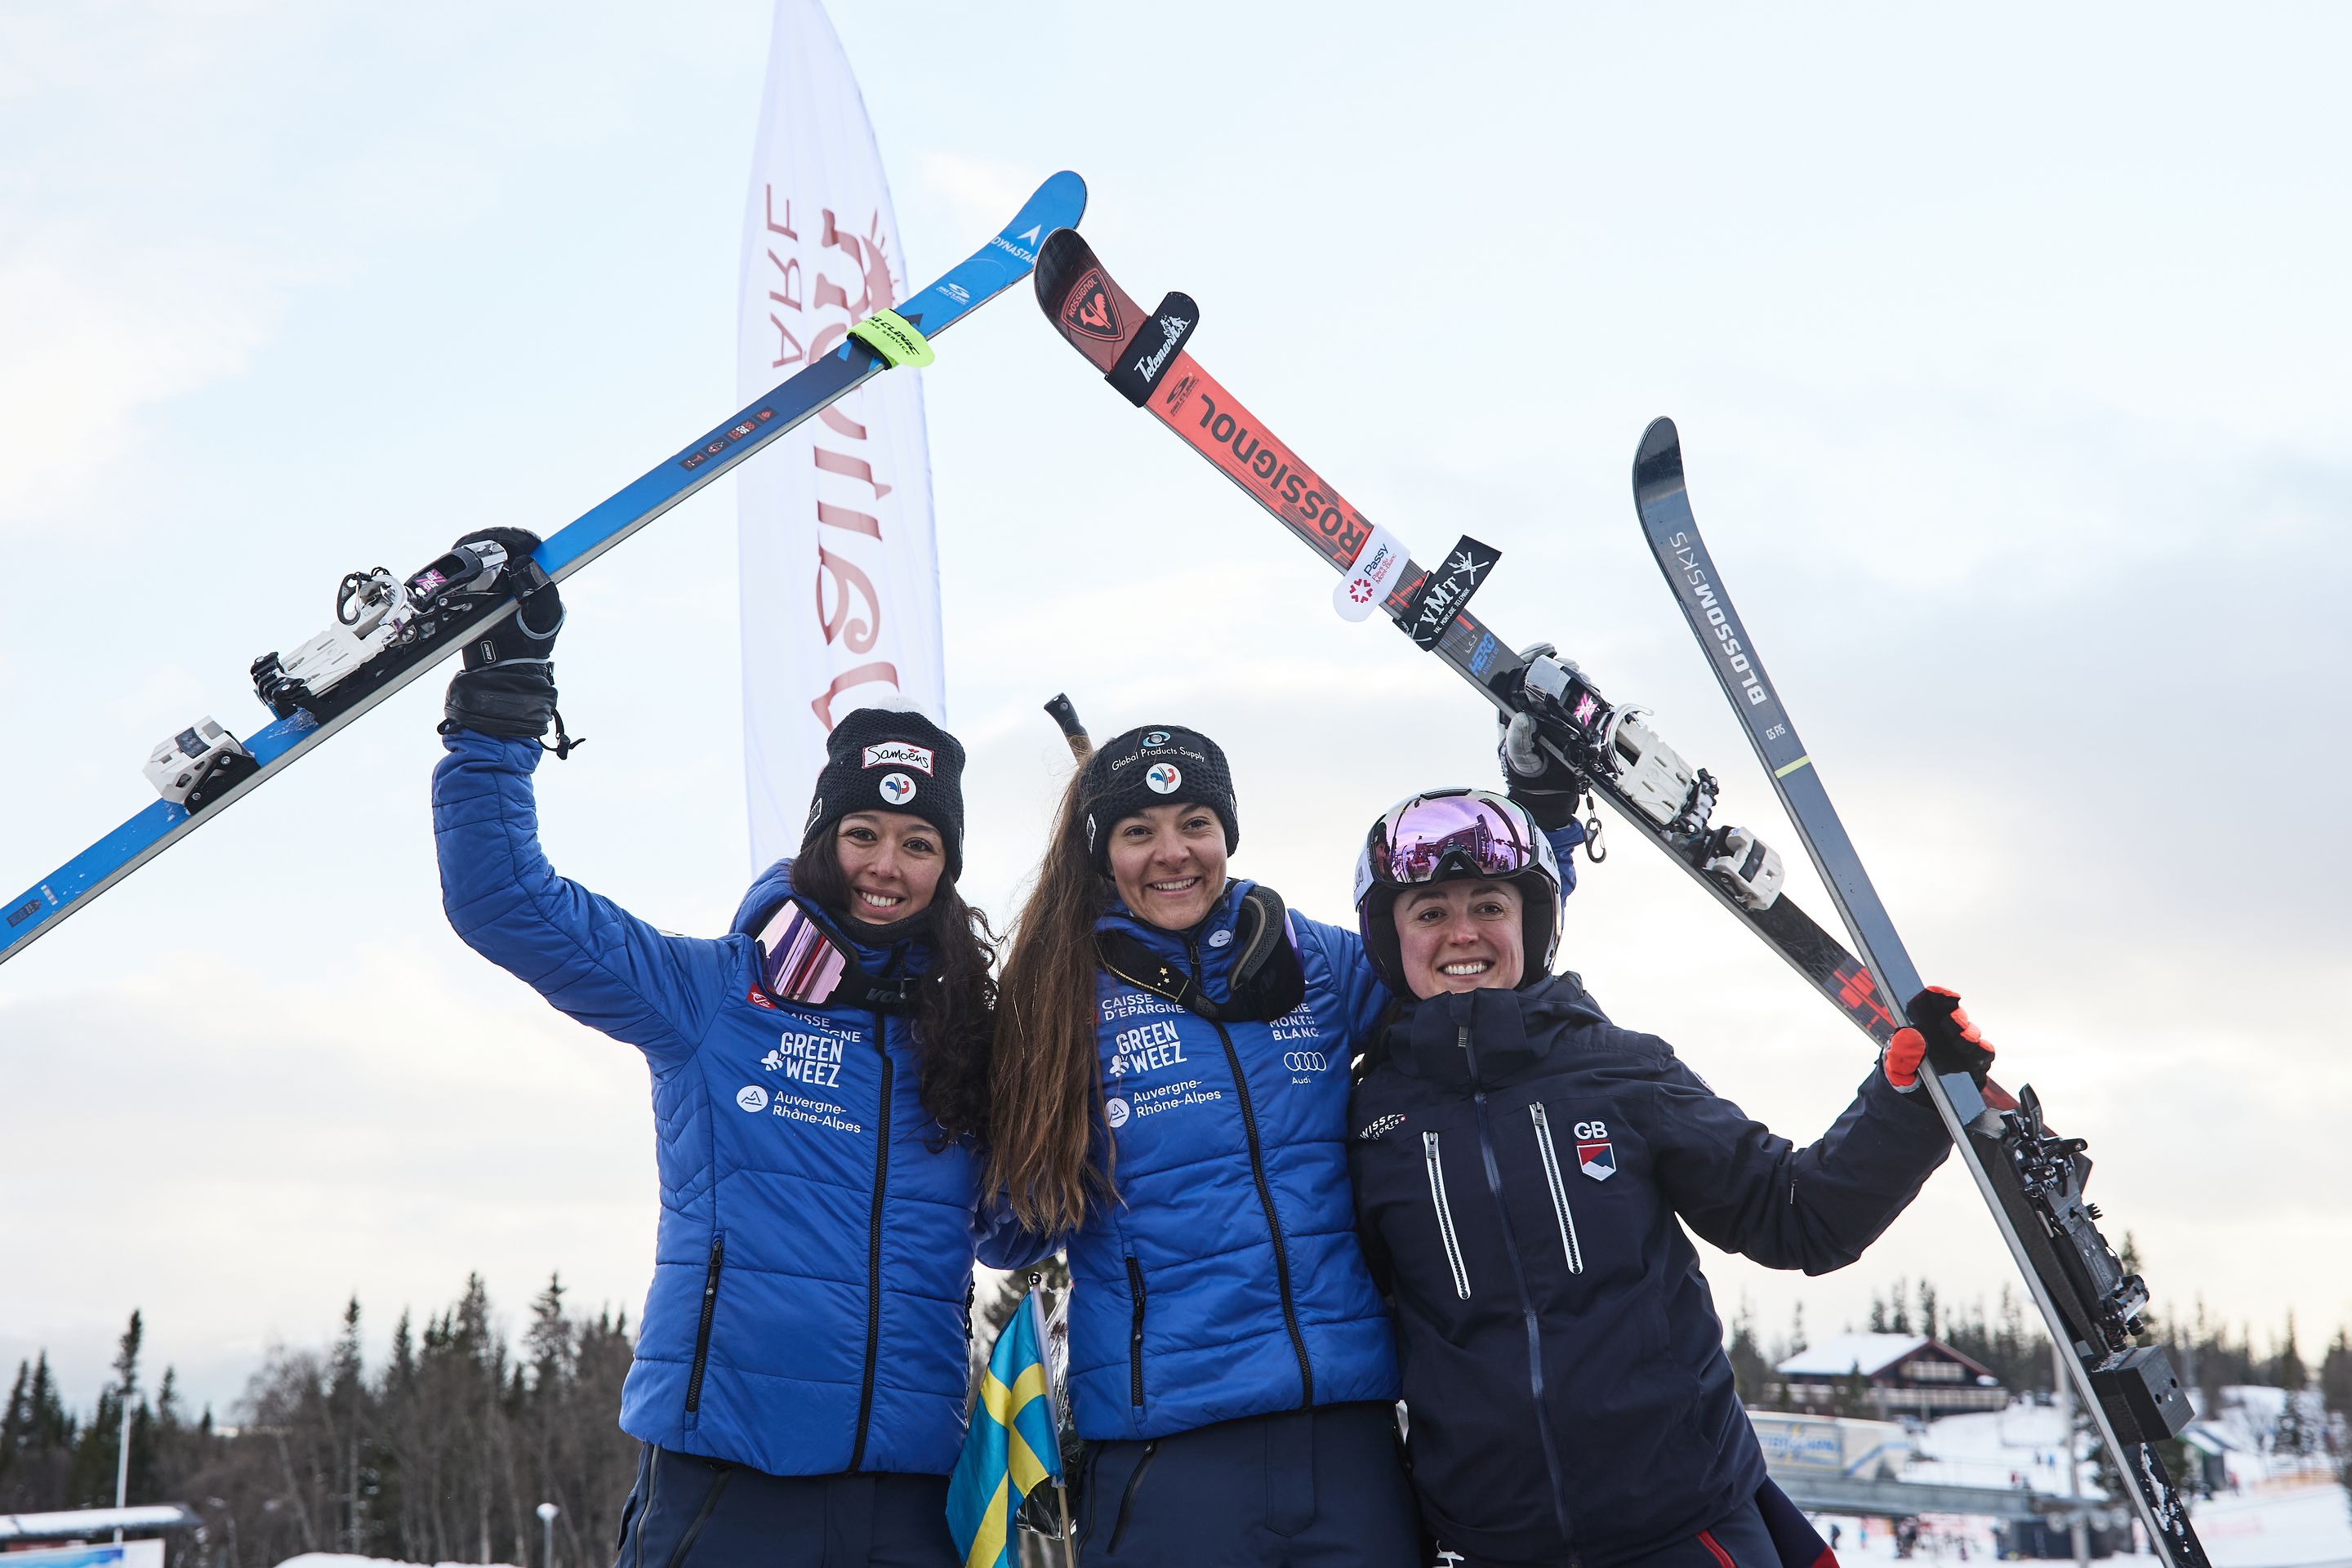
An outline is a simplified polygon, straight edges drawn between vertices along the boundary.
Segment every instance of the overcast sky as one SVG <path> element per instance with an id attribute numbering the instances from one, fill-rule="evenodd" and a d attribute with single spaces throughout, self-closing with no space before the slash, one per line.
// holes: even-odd
<path id="1" fill-rule="evenodd" d="M 834 15 L 866 89 L 918 281 L 967 253 L 1056 167 L 1087 175 L 1093 243 L 1136 296 L 1184 288 L 1202 305 L 1196 355 L 1366 511 L 1429 553 L 1466 530 L 1505 551 L 1481 609 L 1507 637 L 1553 638 L 1726 785 L 1720 811 L 1800 855 L 1638 535 L 1626 473 L 1645 421 L 1675 415 L 1713 552 L 1921 969 L 1957 989 L 2065 1131 L 2090 1138 L 2111 1234 L 2136 1233 L 2158 1302 L 2273 1328 L 2296 1309 L 2308 1349 L 2352 1314 L 2347 913 L 2336 843 L 2349 805 L 2336 562 L 2352 501 L 2345 16 L 2326 7 L 1806 8 L 1594 6 L 1316 8 L 843 4 Z M 145 750 L 202 712 L 257 727 L 246 665 L 325 626 L 343 571 L 413 567 L 474 526 L 559 526 L 731 410 L 739 229 L 769 23 L 765 4 L 16 3 L 0 14 L 0 684 L 15 755 L 0 776 L 0 880 L 28 883 L 142 805 Z M 226 1407 L 268 1341 L 322 1342 L 354 1291 L 379 1347 L 399 1309 L 438 1310 L 478 1268 L 511 1315 L 551 1272 L 635 1316 L 648 1275 L 656 1202 L 644 1067 L 462 948 L 440 915 L 426 802 L 441 681 L 423 680 L 0 972 L 0 1362 L 47 1346 L 84 1403 L 134 1305 L 194 1394 Z M 1337 920 L 1365 822 L 1402 792 L 1492 777 L 1491 725 L 1453 677 L 1380 625 L 1335 618 L 1326 570 L 1056 342 L 1023 291 L 959 327 L 927 379 L 954 726 L 971 744 L 969 891 L 1000 913 L 1033 861 L 1067 755 L 1037 704 L 1066 689 L 1098 732 L 1172 718 L 1223 742 L 1242 795 L 1239 870 Z M 722 481 L 574 582 L 560 659 L 566 718 L 588 749 L 541 773 L 544 837 L 558 867 L 670 930 L 719 931 L 746 880 L 730 484 Z M 1869 1065 L 1862 1037 L 1630 833 L 1572 902 L 1563 954 L 1621 1022 L 1663 1034 L 1722 1092 L 1801 1142 L 1828 1124 Z M 1818 1281 L 1710 1259 L 1727 1314 L 1747 1294 L 1772 1333 L 1801 1297 L 1816 1336 L 1863 1318 L 1872 1289 L 1922 1273 L 1964 1300 L 2011 1277 L 1975 1193 L 1949 1168 L 1860 1266 Z M 1791 895 L 1830 914 L 1808 869 Z"/>

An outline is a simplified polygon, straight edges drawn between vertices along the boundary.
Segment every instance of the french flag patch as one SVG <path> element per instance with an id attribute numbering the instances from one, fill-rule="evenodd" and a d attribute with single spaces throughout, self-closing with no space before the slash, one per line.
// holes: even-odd
<path id="1" fill-rule="evenodd" d="M 1580 1168 L 1586 1176 L 1596 1181 L 1605 1181 L 1618 1173 L 1612 1144 L 1607 1140 L 1579 1141 L 1575 1148 Z"/>

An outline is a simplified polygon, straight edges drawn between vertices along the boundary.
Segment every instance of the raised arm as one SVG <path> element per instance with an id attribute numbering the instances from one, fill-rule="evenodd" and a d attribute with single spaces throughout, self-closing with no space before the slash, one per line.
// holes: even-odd
<path id="1" fill-rule="evenodd" d="M 538 742 L 456 729 L 444 735 L 447 753 L 435 770 L 432 791 L 436 841 L 446 914 L 458 935 L 474 950 L 530 985 L 562 1012 L 646 1051 L 658 1071 L 689 1058 L 731 988 L 734 970 L 750 973 L 730 942 L 670 936 L 555 872 L 540 847 L 532 775 L 544 752 Z"/>

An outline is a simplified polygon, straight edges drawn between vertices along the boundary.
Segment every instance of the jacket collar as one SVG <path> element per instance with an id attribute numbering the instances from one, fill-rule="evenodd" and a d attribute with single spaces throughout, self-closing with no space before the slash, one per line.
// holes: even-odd
<path id="1" fill-rule="evenodd" d="M 1203 990 L 1213 995 L 1224 995 L 1234 948 L 1234 925 L 1242 895 L 1255 884 L 1246 880 L 1228 879 L 1217 900 L 1202 921 L 1185 931 L 1170 931 L 1136 916 L 1114 893 L 1096 925 L 1097 931 L 1119 931 L 1140 942 L 1150 952 L 1185 973 L 1197 954 Z"/>
<path id="2" fill-rule="evenodd" d="M 1432 1082 L 1466 1090 L 1489 1089 L 1513 1081 L 1548 1058 L 1570 1027 L 1607 1021 L 1572 975 L 1553 975 L 1521 989 L 1486 988 L 1402 1003 L 1382 1038 L 1383 1051 L 1402 1070 Z"/>

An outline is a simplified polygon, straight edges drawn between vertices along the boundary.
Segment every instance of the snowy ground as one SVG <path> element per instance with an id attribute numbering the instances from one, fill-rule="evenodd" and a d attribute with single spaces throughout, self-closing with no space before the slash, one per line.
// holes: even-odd
<path id="1" fill-rule="evenodd" d="M 2352 1568 L 2352 1513 L 2344 1489 L 2331 1481 L 2273 1482 L 2255 1491 L 2206 1500 L 2194 1510 L 2197 1529 L 2215 1568 Z M 1995 1547 L 1990 1521 L 1952 1516 L 1927 1516 L 1913 1560 L 1944 1563 L 1991 1562 Z M 1896 1556 L 1893 1534 L 1884 1522 L 1822 1515 L 1815 1522 L 1826 1536 L 1832 1524 L 1839 1526 L 1838 1555 L 1843 1563 L 1894 1562 Z M 2144 1554 L 2108 1562 L 2153 1563 L 2154 1559 Z"/>
<path id="2" fill-rule="evenodd" d="M 2231 1473 L 2240 1490 L 2195 1506 L 2196 1527 L 2216 1568 L 2352 1568 L 2352 1498 L 2330 1478 L 2315 1473 L 2279 1474 L 2280 1462 L 2252 1452 L 2229 1455 Z M 2000 1412 L 1956 1415 L 1935 1421 L 1918 1439 L 1918 1456 L 1904 1469 L 1903 1479 L 2000 1487 L 2022 1484 L 2041 1492 L 2061 1496 L 2068 1490 L 2061 1415 L 2055 1407 L 2021 1402 Z M 1929 1515 L 1914 1558 L 1946 1563 L 1987 1560 L 1994 1553 L 1990 1521 Z M 1849 1563 L 1895 1560 L 1894 1538 L 1885 1524 L 1822 1515 L 1820 1527 L 1839 1526 L 1838 1556 Z M 2081 1479 L 2085 1494 L 2097 1495 L 2087 1461 Z M 2241 1411 L 2234 1405 L 2215 1419 L 2236 1420 Z M 2254 1419 L 2244 1435 L 2250 1447 L 2258 1435 Z"/>

